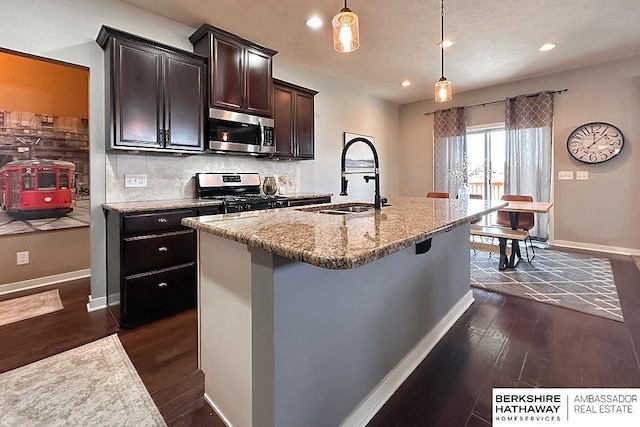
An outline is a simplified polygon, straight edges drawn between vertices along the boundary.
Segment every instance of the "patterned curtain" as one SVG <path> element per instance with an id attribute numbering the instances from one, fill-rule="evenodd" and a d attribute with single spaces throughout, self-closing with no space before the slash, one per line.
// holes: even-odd
<path id="1" fill-rule="evenodd" d="M 434 191 L 444 192 L 448 192 L 453 199 L 457 193 L 457 188 L 463 183 L 458 179 L 450 179 L 450 176 L 460 175 L 460 172 L 466 176 L 466 164 L 465 160 L 466 150 L 466 111 L 464 106 L 441 111 L 434 112 Z M 458 174 L 452 174 L 451 171 L 458 171 Z"/>
<path id="2" fill-rule="evenodd" d="M 550 201 L 552 144 L 553 102 L 552 93 L 545 92 L 534 95 L 525 95 L 512 98 L 507 98 L 505 123 L 506 133 L 505 187 L 504 194 L 510 194 L 532 195 L 534 201 Z M 533 236 L 545 242 L 548 238 L 548 214 L 536 214 L 536 225 L 529 233 Z"/>

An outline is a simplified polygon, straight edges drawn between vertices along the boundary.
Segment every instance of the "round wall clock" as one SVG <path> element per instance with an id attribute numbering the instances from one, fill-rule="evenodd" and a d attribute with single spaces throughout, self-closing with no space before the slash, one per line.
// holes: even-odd
<path id="1" fill-rule="evenodd" d="M 592 122 L 580 126 L 571 132 L 567 140 L 567 148 L 570 155 L 581 162 L 588 163 L 601 163 L 611 159 L 619 154 L 623 147 L 624 143 L 624 137 L 621 131 L 615 126 L 608 123 L 600 122 Z"/>

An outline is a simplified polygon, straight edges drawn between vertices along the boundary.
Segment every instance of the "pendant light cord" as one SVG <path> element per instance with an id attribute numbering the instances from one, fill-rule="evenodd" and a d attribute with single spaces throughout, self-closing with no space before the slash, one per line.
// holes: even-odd
<path id="1" fill-rule="evenodd" d="M 444 0 L 441 0 L 441 77 L 444 77 Z"/>

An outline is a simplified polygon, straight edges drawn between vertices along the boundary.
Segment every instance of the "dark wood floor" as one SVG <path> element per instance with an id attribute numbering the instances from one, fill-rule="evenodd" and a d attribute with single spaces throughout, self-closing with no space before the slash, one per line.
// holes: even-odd
<path id="1" fill-rule="evenodd" d="M 151 396 L 169 426 L 204 426 L 223 427 L 224 425 L 203 400 L 204 374 L 197 368 L 197 313 L 194 309 L 129 330 L 120 330 L 105 309 L 89 313 L 86 308 L 87 299 L 90 292 L 90 283 L 88 279 L 1 296 L 2 300 L 58 288 L 64 309 L 53 313 L 0 327 L 0 372 L 4 372 L 113 334 L 118 333 L 121 341 Z"/>
<path id="2" fill-rule="evenodd" d="M 625 319 L 623 323 L 514 297 L 474 290 L 475 302 L 374 418 L 368 426 L 465 426 L 474 427 L 491 425 L 491 391 L 493 387 L 640 387 L 640 366 L 638 360 L 640 343 L 640 272 L 629 256 L 609 256 Z M 172 426 L 224 426 L 202 399 L 202 373 L 197 370 L 197 326 L 195 309 L 130 330 L 118 330 L 106 310 L 88 313 L 85 308 L 90 285 L 87 279 L 53 287 L 59 288 L 64 307 L 62 311 L 0 327 L 0 373 L 117 332 L 137 370 L 168 424 Z M 0 296 L 1 300 L 45 290 L 42 288 L 17 294 Z"/>

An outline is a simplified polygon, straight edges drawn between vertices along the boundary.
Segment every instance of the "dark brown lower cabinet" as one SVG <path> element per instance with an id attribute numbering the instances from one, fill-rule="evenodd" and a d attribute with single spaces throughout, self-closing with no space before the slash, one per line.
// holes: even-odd
<path id="1" fill-rule="evenodd" d="M 274 79 L 274 111 L 275 133 L 275 151 L 272 157 L 302 159 L 314 159 L 314 97 L 318 92 L 279 80 Z"/>
<path id="2" fill-rule="evenodd" d="M 105 210 L 107 222 L 107 305 L 110 312 L 121 328 L 127 328 L 196 306 L 196 282 L 197 264 L 196 231 L 181 225 L 181 218 L 198 215 L 197 209 L 180 209 L 180 210 L 122 213 L 109 210 Z"/>

